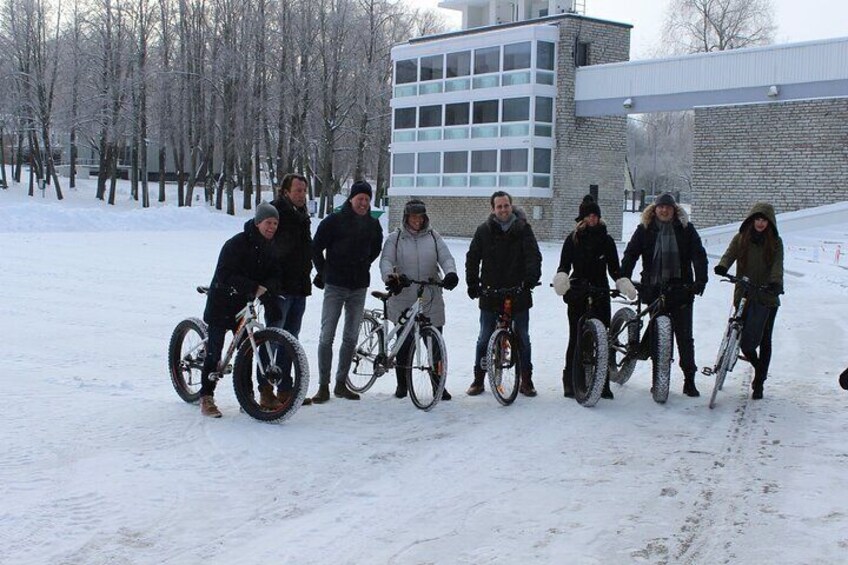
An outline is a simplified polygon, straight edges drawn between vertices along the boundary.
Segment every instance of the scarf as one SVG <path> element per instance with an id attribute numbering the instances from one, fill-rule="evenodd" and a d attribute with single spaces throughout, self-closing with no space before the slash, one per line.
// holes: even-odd
<path id="1" fill-rule="evenodd" d="M 499 226 L 503 232 L 507 232 L 511 227 L 516 220 L 517 220 L 517 216 L 513 212 L 507 221 L 503 222 L 496 216 L 494 216 L 494 220 Z"/>
<path id="2" fill-rule="evenodd" d="M 654 219 L 659 229 L 654 249 L 651 277 L 651 284 L 658 285 L 665 283 L 673 279 L 679 279 L 681 275 L 680 254 L 672 222 L 664 222 Z"/>

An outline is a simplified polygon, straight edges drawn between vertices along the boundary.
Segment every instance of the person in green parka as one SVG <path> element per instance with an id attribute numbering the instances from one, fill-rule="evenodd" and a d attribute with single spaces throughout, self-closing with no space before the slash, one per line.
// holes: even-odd
<path id="1" fill-rule="evenodd" d="M 780 305 L 779 295 L 784 293 L 783 278 L 783 244 L 778 232 L 773 205 L 759 202 L 754 204 L 714 270 L 717 275 L 725 276 L 733 262 L 737 264 L 736 277 L 747 277 L 753 285 L 767 286 L 768 292 L 757 292 L 750 295 L 745 315 L 745 323 L 741 338 L 740 349 L 754 368 L 754 378 L 752 382 L 752 399 L 761 399 L 772 352 L 772 335 L 777 311 Z M 734 304 L 738 304 L 743 294 L 742 286 L 737 284 L 734 295 Z"/>

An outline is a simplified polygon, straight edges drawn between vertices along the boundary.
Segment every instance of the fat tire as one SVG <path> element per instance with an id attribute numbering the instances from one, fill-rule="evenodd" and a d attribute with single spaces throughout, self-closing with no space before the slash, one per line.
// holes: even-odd
<path id="1" fill-rule="evenodd" d="M 666 402 L 669 394 L 672 352 L 672 327 L 670 318 L 665 315 L 659 315 L 654 318 L 653 322 L 654 326 L 651 341 L 652 374 L 653 390 L 652 396 L 655 402 L 662 404 Z"/>
<path id="2" fill-rule="evenodd" d="M 630 308 L 622 308 L 614 313 L 608 334 L 610 343 L 608 358 L 609 364 L 609 375 L 610 381 L 622 385 L 630 379 L 636 367 L 637 359 L 634 355 L 619 367 L 619 356 L 624 357 L 613 347 L 625 347 L 628 352 L 634 351 L 639 345 L 639 323 L 629 323 L 636 319 L 636 313 Z M 622 343 L 622 339 L 627 340 Z"/>
<path id="3" fill-rule="evenodd" d="M 208 332 L 206 323 L 197 318 L 190 318 L 180 321 L 173 331 L 169 342 L 168 353 L 168 364 L 171 382 L 175 390 L 182 400 L 188 403 L 196 403 L 200 397 L 200 377 L 205 356 L 206 347 L 205 342 L 199 350 L 188 359 L 184 359 L 186 354 L 183 350 L 183 346 L 188 336 L 193 333 L 198 335 L 197 345 L 204 342 L 208 339 Z"/>
<path id="4" fill-rule="evenodd" d="M 418 339 L 414 341 L 409 354 L 411 365 L 406 372 L 408 393 L 413 404 L 421 410 L 428 411 L 435 407 L 440 400 L 445 387 L 447 372 L 447 360 L 445 344 L 441 333 L 431 325 L 420 328 Z"/>
<path id="5" fill-rule="evenodd" d="M 380 352 L 379 344 L 384 338 L 384 332 L 381 322 L 370 311 L 366 311 L 360 326 L 356 346 L 352 360 L 351 367 L 346 378 L 347 387 L 352 391 L 358 393 L 364 393 L 371 388 L 380 374 L 375 367 L 375 361 Z"/>
<path id="6" fill-rule="evenodd" d="M 277 328 L 267 328 L 253 333 L 257 348 L 270 345 L 283 350 L 292 362 L 292 397 L 278 410 L 267 410 L 260 406 L 255 394 L 256 384 L 256 365 L 253 348 L 249 338 L 245 338 L 237 351 L 233 367 L 233 386 L 236 397 L 243 411 L 257 420 L 269 422 L 282 422 L 294 415 L 303 403 L 309 384 L 309 371 L 307 357 L 298 340 L 287 331 Z"/>
<path id="7" fill-rule="evenodd" d="M 519 344 L 516 336 L 509 330 L 502 328 L 496 330 L 490 338 L 487 348 L 487 358 L 486 368 L 491 391 L 500 404 L 507 406 L 514 402 L 519 392 L 520 377 L 522 369 Z M 508 359 L 504 359 L 503 352 L 508 352 Z"/>
<path id="8" fill-rule="evenodd" d="M 573 384 L 575 399 L 579 404 L 585 407 L 592 407 L 600 400 L 608 371 L 608 356 L 609 352 L 607 330 L 600 320 L 592 318 L 584 321 L 580 330 L 579 346 L 575 352 L 575 358 L 572 362 L 573 372 Z"/>

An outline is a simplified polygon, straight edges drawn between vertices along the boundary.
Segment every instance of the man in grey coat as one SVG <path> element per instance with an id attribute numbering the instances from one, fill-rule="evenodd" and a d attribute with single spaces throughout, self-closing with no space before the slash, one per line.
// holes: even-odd
<path id="1" fill-rule="evenodd" d="M 413 199 L 405 205 L 402 225 L 388 236 L 383 247 L 380 262 L 381 276 L 391 290 L 397 293 L 388 300 L 388 316 L 393 322 L 398 323 L 401 313 L 414 304 L 417 298 L 417 289 L 408 285 L 408 280 L 441 281 L 445 289 L 452 290 L 458 283 L 455 261 L 449 249 L 438 232 L 431 228 L 424 201 Z M 441 332 L 445 322 L 445 306 L 440 287 L 429 287 L 425 290 L 426 298 L 423 303 L 423 314 L 430 318 L 432 324 Z M 407 377 L 405 369 L 410 363 L 402 361 L 408 357 L 411 345 L 411 334 L 398 353 L 398 364 L 396 368 L 397 386 L 395 397 L 400 398 L 407 396 Z M 451 400 L 451 395 L 444 389 L 442 400 Z M 444 273 L 443 280 L 439 272 Z"/>

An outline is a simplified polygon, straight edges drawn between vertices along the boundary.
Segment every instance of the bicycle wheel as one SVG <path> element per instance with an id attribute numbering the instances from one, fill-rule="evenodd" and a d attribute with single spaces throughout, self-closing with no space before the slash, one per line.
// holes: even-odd
<path id="1" fill-rule="evenodd" d="M 579 346 L 575 352 L 575 358 L 572 363 L 573 371 L 573 382 L 575 398 L 580 405 L 587 407 L 593 407 L 600 399 L 606 379 L 608 368 L 608 341 L 606 328 L 600 320 L 594 319 L 586 319 L 580 329 Z"/>
<path id="2" fill-rule="evenodd" d="M 430 325 L 420 328 L 418 339 L 414 340 L 409 353 L 410 366 L 406 368 L 407 383 L 410 399 L 417 408 L 427 411 L 433 408 L 440 400 L 445 386 L 447 371 L 447 362 L 446 351 L 443 339 L 439 331 Z"/>
<path id="3" fill-rule="evenodd" d="M 669 393 L 672 352 L 672 329 L 670 317 L 663 315 L 654 317 L 651 354 L 653 369 L 652 367 L 652 394 L 654 401 L 661 404 L 666 402 Z"/>
<path id="4" fill-rule="evenodd" d="M 366 311 L 360 325 L 356 348 L 352 360 L 351 367 L 346 379 L 347 386 L 352 392 L 363 393 L 370 389 L 380 374 L 375 367 L 375 362 L 380 352 L 380 344 L 383 340 L 383 328 L 379 320 L 370 312 Z"/>
<path id="5" fill-rule="evenodd" d="M 709 404 L 709 408 L 714 409 L 717 392 L 722 390 L 726 375 L 731 369 L 732 363 L 738 353 L 739 341 L 739 330 L 734 326 L 726 332 L 721 345 L 715 371 L 715 381 L 713 391 L 710 398 Z"/>
<path id="6" fill-rule="evenodd" d="M 237 351 L 233 368 L 233 386 L 236 397 L 243 410 L 253 418 L 263 421 L 283 421 L 291 417 L 301 406 L 309 385 L 309 370 L 306 355 L 298 340 L 286 331 L 276 328 L 267 328 L 255 332 L 253 336 L 257 351 L 262 351 L 258 356 L 254 354 L 253 344 L 250 339 L 244 339 Z M 257 376 L 262 372 L 272 387 L 287 386 L 291 381 L 291 394 L 278 410 L 269 410 L 261 407 L 255 393 L 258 388 Z M 292 373 L 290 377 L 282 373 L 282 362 L 284 355 L 292 361 Z"/>
<path id="7" fill-rule="evenodd" d="M 520 350 L 517 338 L 512 332 L 502 328 L 495 331 L 490 338 L 487 349 L 487 371 L 490 387 L 495 397 L 502 405 L 507 406 L 514 402 L 519 390 L 519 383 L 521 372 Z"/>
<path id="8" fill-rule="evenodd" d="M 206 353 L 207 331 L 207 325 L 202 320 L 195 318 L 189 318 L 180 322 L 173 331 L 170 339 L 168 351 L 168 364 L 172 385 L 179 396 L 187 403 L 195 403 L 200 399 L 201 373 Z"/>
<path id="9" fill-rule="evenodd" d="M 635 356 L 624 360 L 625 352 L 635 350 L 639 343 L 639 325 L 636 321 L 636 314 L 631 308 L 622 308 L 614 313 L 608 334 L 609 342 L 609 351 L 608 356 L 610 381 L 623 385 L 629 380 L 634 371 L 637 360 Z"/>

